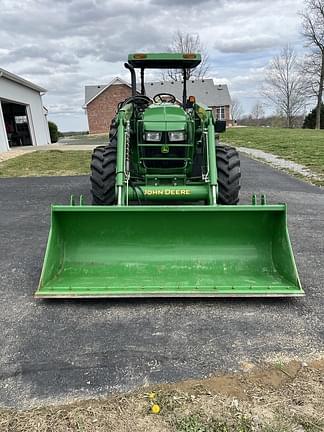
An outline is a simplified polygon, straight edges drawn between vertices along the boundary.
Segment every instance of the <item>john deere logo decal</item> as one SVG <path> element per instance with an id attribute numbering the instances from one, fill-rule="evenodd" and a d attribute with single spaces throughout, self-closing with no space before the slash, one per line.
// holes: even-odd
<path id="1" fill-rule="evenodd" d="M 167 145 L 163 145 L 161 148 L 161 153 L 165 154 L 169 153 L 169 146 Z"/>
<path id="2" fill-rule="evenodd" d="M 144 195 L 155 196 L 178 196 L 191 195 L 192 191 L 188 189 L 148 189 L 144 190 Z"/>

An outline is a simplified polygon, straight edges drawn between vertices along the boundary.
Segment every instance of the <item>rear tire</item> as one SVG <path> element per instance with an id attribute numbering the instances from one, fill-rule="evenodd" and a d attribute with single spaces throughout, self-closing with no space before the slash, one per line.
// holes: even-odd
<path id="1" fill-rule="evenodd" d="M 217 145 L 216 148 L 216 157 L 218 177 L 218 198 L 217 200 L 218 204 L 227 205 L 236 205 L 239 201 L 240 181 L 241 175 L 239 154 L 235 148 L 227 146 Z"/>
<path id="2" fill-rule="evenodd" d="M 94 205 L 114 205 L 116 202 L 115 184 L 116 180 L 116 167 L 117 155 L 116 140 L 111 140 L 113 141 L 106 146 L 100 146 L 94 149 L 92 156 L 91 167 L 91 175 L 90 179 L 91 183 L 92 203 Z"/>

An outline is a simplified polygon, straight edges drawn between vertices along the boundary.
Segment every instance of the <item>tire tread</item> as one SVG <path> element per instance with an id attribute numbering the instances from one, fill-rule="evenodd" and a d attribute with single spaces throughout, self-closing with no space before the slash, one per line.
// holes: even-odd
<path id="1" fill-rule="evenodd" d="M 216 145 L 216 157 L 218 177 L 218 204 L 229 205 L 235 205 L 239 202 L 240 180 L 241 176 L 239 155 L 236 149 L 230 146 Z"/>
<path id="2" fill-rule="evenodd" d="M 115 192 L 116 170 L 117 149 L 116 144 L 116 140 L 112 139 L 108 145 L 104 146 L 99 146 L 95 148 L 92 155 L 91 168 L 91 174 L 90 179 L 91 185 L 92 201 L 93 205 L 114 205 L 116 200 Z"/>

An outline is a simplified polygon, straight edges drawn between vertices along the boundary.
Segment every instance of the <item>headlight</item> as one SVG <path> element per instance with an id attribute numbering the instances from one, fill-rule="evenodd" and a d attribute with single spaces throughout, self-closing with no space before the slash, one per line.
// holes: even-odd
<path id="1" fill-rule="evenodd" d="M 185 136 L 185 132 L 183 131 L 177 131 L 173 132 L 169 132 L 168 134 L 169 140 L 171 142 L 184 141 L 186 137 Z"/>
<path id="2" fill-rule="evenodd" d="M 146 141 L 157 142 L 161 141 L 162 133 L 160 132 L 146 132 L 144 135 Z"/>

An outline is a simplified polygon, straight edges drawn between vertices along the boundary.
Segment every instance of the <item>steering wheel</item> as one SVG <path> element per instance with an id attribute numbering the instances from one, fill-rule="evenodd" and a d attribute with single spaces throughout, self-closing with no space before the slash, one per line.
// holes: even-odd
<path id="1" fill-rule="evenodd" d="M 139 103 L 148 103 L 148 104 L 152 103 L 152 101 L 148 96 L 144 95 L 135 95 L 137 96 L 133 96 L 133 100 L 134 100 L 136 104 L 137 100 Z"/>
<path id="2" fill-rule="evenodd" d="M 152 101 L 148 96 L 144 95 L 134 95 L 136 96 L 131 96 L 126 99 L 118 104 L 118 109 L 126 105 L 126 104 L 131 102 L 139 108 L 143 109 L 145 108 L 152 103 Z"/>
<path id="3" fill-rule="evenodd" d="M 152 102 L 152 101 L 149 97 L 145 95 L 139 95 L 141 94 L 133 96 L 132 96 L 128 98 L 125 100 L 125 104 L 131 102 L 132 102 L 138 105 L 149 104 L 153 103 Z"/>
<path id="4" fill-rule="evenodd" d="M 164 97 L 166 97 L 170 99 L 166 102 L 175 103 L 176 101 L 176 100 L 175 96 L 169 93 L 158 93 L 153 97 L 153 101 L 156 103 L 162 103 L 166 101 L 164 101 Z"/>

